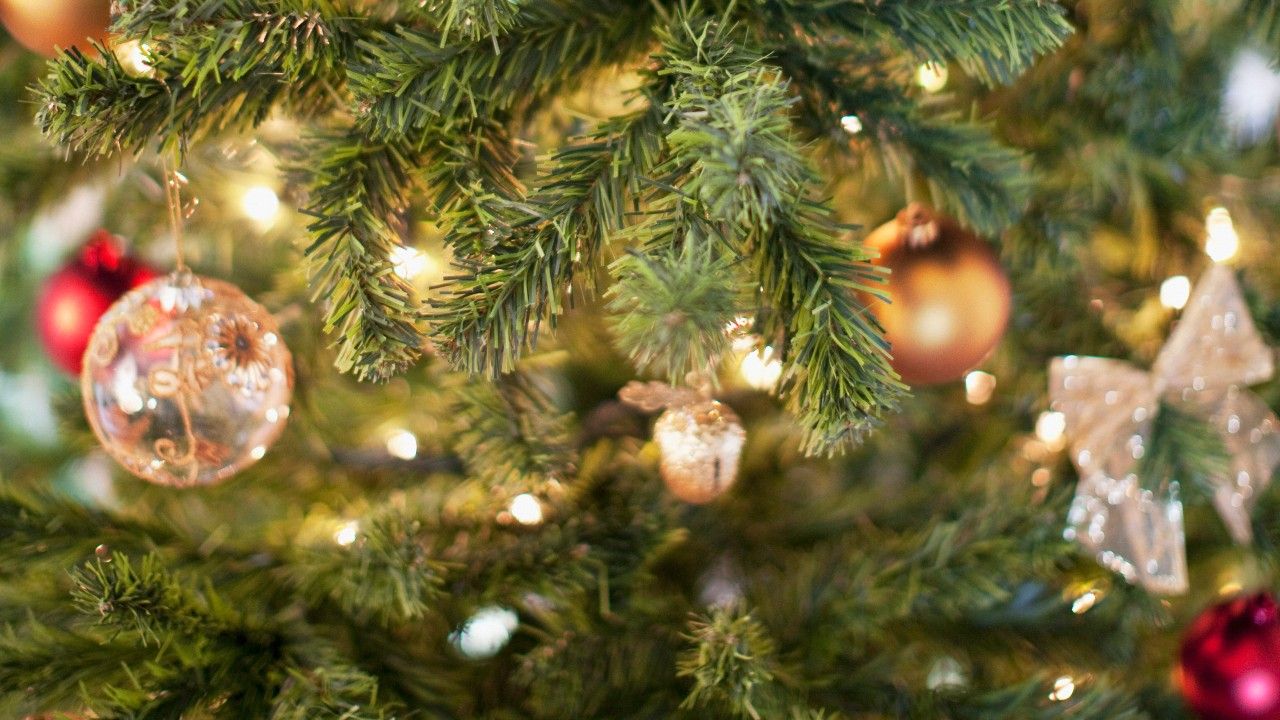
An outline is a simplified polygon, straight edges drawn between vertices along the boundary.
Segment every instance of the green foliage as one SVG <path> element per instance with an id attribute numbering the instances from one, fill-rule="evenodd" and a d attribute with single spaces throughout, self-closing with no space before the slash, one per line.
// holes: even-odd
<path id="1" fill-rule="evenodd" d="M 760 720 L 770 701 L 765 698 L 775 677 L 770 667 L 773 661 L 774 648 L 763 627 L 749 615 L 736 610 L 716 609 L 708 616 L 696 617 L 690 621 L 687 640 L 693 646 L 680 655 L 678 676 L 690 678 L 693 685 L 683 705 L 691 708 L 706 707 L 726 709 L 734 715 Z"/>
<path id="2" fill-rule="evenodd" d="M 1137 474 L 1144 486 L 1152 489 L 1165 487 L 1173 483 L 1198 490 L 1206 499 L 1214 495 L 1214 479 L 1229 476 L 1231 468 L 1231 457 L 1220 434 L 1205 420 L 1172 404 L 1162 403 L 1152 422 L 1144 453 L 1138 464 Z"/>
<path id="3" fill-rule="evenodd" d="M 641 370 L 660 374 L 672 385 L 680 384 L 689 372 L 707 372 L 729 348 L 725 327 L 733 321 L 740 304 L 731 259 L 695 217 L 682 224 L 678 211 L 670 216 L 662 215 L 655 222 L 669 227 L 651 230 L 657 236 L 680 233 L 686 236 L 651 256 L 636 251 L 624 256 L 611 265 L 616 281 L 609 291 L 609 308 L 614 314 L 611 325 L 618 346 Z"/>

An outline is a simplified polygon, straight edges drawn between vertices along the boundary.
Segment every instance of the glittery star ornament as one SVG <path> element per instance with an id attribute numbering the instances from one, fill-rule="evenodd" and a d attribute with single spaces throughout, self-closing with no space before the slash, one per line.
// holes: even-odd
<path id="1" fill-rule="evenodd" d="M 1163 401 L 1204 419 L 1219 432 L 1231 458 L 1229 473 L 1213 478 L 1215 506 L 1233 538 L 1242 545 L 1251 542 L 1250 509 L 1280 460 L 1280 438 L 1274 413 L 1245 387 L 1270 379 L 1274 371 L 1273 353 L 1255 329 L 1232 270 L 1215 264 L 1198 283 L 1180 320 L 1149 373 L 1113 359 L 1071 356 L 1054 359 L 1049 372 L 1052 408 L 1064 414 L 1071 455 L 1080 477 L 1065 536 L 1094 553 L 1100 563 L 1157 594 L 1179 594 L 1187 589 L 1183 512 L 1176 481 L 1155 490 L 1144 488 L 1136 473 L 1154 417 Z"/>

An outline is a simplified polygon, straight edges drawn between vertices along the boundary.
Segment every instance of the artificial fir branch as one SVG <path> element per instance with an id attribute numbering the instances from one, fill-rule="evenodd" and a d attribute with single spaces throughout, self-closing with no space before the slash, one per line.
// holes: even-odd
<path id="1" fill-rule="evenodd" d="M 181 149 L 212 132 L 247 130 L 260 124 L 277 105 L 302 115 L 314 115 L 333 108 L 335 93 L 345 84 L 344 65 L 355 25 L 335 18 L 326 3 L 297 0 L 279 3 L 238 0 L 199 3 L 188 0 L 141 3 L 135 12 L 123 14 L 118 24 L 141 33 L 154 45 L 149 56 L 155 76 L 138 76 L 125 69 L 108 49 L 96 45 L 97 57 L 91 58 L 74 49 L 52 62 L 49 74 L 39 85 L 40 98 L 37 122 L 45 134 L 61 144 L 92 155 L 137 154 L 157 140 L 164 149 Z"/>
<path id="2" fill-rule="evenodd" d="M 434 331 L 456 365 L 470 372 L 502 373 L 513 369 L 522 352 L 535 344 L 539 326 L 544 319 L 552 321 L 563 309 L 562 295 L 572 283 L 579 265 L 597 256 L 611 235 L 621 229 L 626 211 L 625 204 L 640 176 L 657 160 L 656 138 L 662 123 L 659 110 L 652 107 L 605 123 L 588 141 L 568 146 L 553 157 L 550 168 L 527 201 L 507 204 L 508 228 L 482 260 L 458 260 L 461 272 L 435 302 Z"/>
<path id="3" fill-rule="evenodd" d="M 424 312 L 414 290 L 394 272 L 390 251 L 401 245 L 395 226 L 407 205 L 409 194 L 416 180 L 412 170 L 422 156 L 404 143 L 370 141 L 357 130 L 336 131 L 312 138 L 307 144 L 308 160 L 299 163 L 295 171 L 313 191 L 304 211 L 316 217 L 309 227 L 313 239 L 305 251 L 314 299 L 325 302 L 325 331 L 338 333 L 337 367 L 367 379 L 384 379 L 414 363 L 422 353 Z"/>

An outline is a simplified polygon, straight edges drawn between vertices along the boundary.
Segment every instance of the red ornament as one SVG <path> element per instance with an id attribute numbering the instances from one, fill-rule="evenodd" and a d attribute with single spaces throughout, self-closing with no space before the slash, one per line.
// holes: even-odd
<path id="1" fill-rule="evenodd" d="M 1182 692 L 1187 702 L 1203 720 L 1280 720 L 1280 608 L 1269 593 L 1262 592 L 1252 596 L 1242 596 L 1207 609 L 1193 622 L 1185 637 L 1180 652 L 1180 672 Z"/>
<path id="2" fill-rule="evenodd" d="M 123 293 L 156 277 L 155 271 L 125 254 L 118 239 L 105 230 L 100 230 L 93 235 L 77 257 L 52 275 L 45 281 L 36 305 L 36 325 L 46 354 L 56 366 L 71 374 L 79 374 L 90 335 L 100 317 Z"/>
<path id="3" fill-rule="evenodd" d="M 1000 343 L 1011 312 L 1011 285 L 992 247 L 955 221 L 919 203 L 912 203 L 893 220 L 873 231 L 863 242 L 881 254 L 873 263 L 892 270 L 884 289 L 892 302 L 871 301 L 870 306 L 890 341 L 891 366 L 911 385 L 928 385 L 955 381 L 981 362 Z"/>

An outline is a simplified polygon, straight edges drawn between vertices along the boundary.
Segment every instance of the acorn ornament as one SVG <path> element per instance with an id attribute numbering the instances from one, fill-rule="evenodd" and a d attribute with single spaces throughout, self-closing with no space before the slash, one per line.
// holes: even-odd
<path id="1" fill-rule="evenodd" d="M 668 489 L 679 499 L 690 504 L 707 504 L 718 498 L 735 483 L 746 433 L 737 415 L 727 406 L 710 398 L 705 389 L 678 388 L 659 382 L 631 382 L 619 392 L 619 397 L 625 402 L 647 412 L 653 412 L 665 408 L 654 425 L 654 440 L 660 451 L 660 473 Z"/>
<path id="2" fill-rule="evenodd" d="M 30 50 L 46 57 L 54 57 L 58 49 L 78 48 L 83 51 L 90 51 L 89 38 L 105 42 L 111 19 L 111 0 L 0 0 L 0 22 L 13 38 Z"/>
<path id="3" fill-rule="evenodd" d="M 890 347 L 892 367 L 911 385 L 931 385 L 957 380 L 977 365 L 997 346 L 1005 330 L 1011 311 L 1011 285 L 992 247 L 957 222 L 919 203 L 913 203 L 898 213 L 896 218 L 873 231 L 863 243 L 881 254 L 873 263 L 891 270 L 885 290 L 891 302 L 871 301 L 871 309 L 883 327 Z"/>
<path id="4" fill-rule="evenodd" d="M 119 297 L 129 290 L 153 279 L 157 274 L 153 269 L 125 253 L 120 240 L 105 230 L 98 230 L 76 256 L 44 281 L 36 302 L 35 325 L 44 351 L 52 363 L 69 374 L 78 376 L 89 338 L 98 320 Z"/>
<path id="5" fill-rule="evenodd" d="M 220 482 L 260 459 L 281 433 L 288 415 L 293 382 L 291 356 L 271 315 L 230 283 L 199 277 L 183 269 L 128 292 L 104 314 L 90 338 L 81 377 L 84 406 L 89 423 L 103 446 L 126 469 L 145 480 L 168 486 L 195 486 Z"/>

